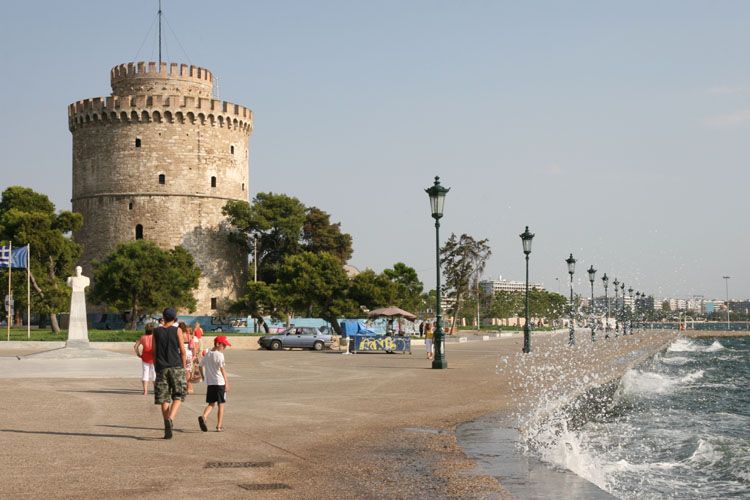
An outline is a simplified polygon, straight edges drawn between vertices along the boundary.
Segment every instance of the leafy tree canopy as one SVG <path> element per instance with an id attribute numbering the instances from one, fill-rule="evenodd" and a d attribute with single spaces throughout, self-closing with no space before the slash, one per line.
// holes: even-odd
<path id="1" fill-rule="evenodd" d="M 192 293 L 198 286 L 200 271 L 190 254 L 180 246 L 168 251 L 163 250 L 151 241 L 137 240 L 120 244 L 104 261 L 94 263 L 94 284 L 90 297 L 92 301 L 119 310 L 127 309 L 131 311 L 131 330 L 135 327 L 138 316 L 141 312 L 153 313 L 167 307 L 185 308 L 193 312 L 197 303 Z"/>
<path id="2" fill-rule="evenodd" d="M 303 312 L 312 317 L 319 317 L 331 323 L 335 330 L 340 334 L 340 327 L 336 318 L 343 316 L 350 315 L 356 305 L 348 298 L 349 280 L 338 258 L 327 252 L 318 253 L 308 252 L 303 252 L 298 254 L 288 256 L 279 270 L 279 291 L 286 299 L 293 310 Z"/>
<path id="3" fill-rule="evenodd" d="M 484 269 L 487 261 L 492 253 L 487 239 L 478 240 L 468 234 L 463 234 L 459 237 L 453 233 L 440 251 L 440 261 L 445 279 L 445 288 L 449 297 L 455 298 L 453 314 L 453 326 L 455 326 L 456 318 L 461 307 L 461 301 L 471 288 L 476 288 L 476 283 Z"/>
<path id="4" fill-rule="evenodd" d="M 66 278 L 73 274 L 75 264 L 81 253 L 81 247 L 68 237 L 69 232 L 80 229 L 83 223 L 82 215 L 67 211 L 56 213 L 54 205 L 47 196 L 21 186 L 11 186 L 4 190 L 0 202 L 0 239 L 6 242 L 11 242 L 14 247 L 31 245 L 32 305 L 34 311 L 49 314 L 53 330 L 60 332 L 55 313 L 66 311 L 69 305 L 69 290 L 65 283 Z M 17 309 L 26 305 L 25 280 L 17 280 L 14 286 L 14 294 Z"/>
<path id="5" fill-rule="evenodd" d="M 327 252 L 337 258 L 342 265 L 352 256 L 352 240 L 350 235 L 341 232 L 340 223 L 331 223 L 329 214 L 315 207 L 307 207 L 296 198 L 283 194 L 259 193 L 251 204 L 244 201 L 229 201 L 222 210 L 233 229 L 231 239 L 251 254 L 257 249 L 259 279 L 270 284 L 277 282 L 279 269 L 287 257 L 306 251 L 317 253 Z"/>

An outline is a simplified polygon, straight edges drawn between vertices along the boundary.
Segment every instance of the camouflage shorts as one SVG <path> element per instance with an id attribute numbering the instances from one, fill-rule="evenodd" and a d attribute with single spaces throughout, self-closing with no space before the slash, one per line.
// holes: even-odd
<path id="1" fill-rule="evenodd" d="M 154 386 L 155 400 L 155 404 L 169 403 L 178 399 L 184 402 L 187 392 L 186 373 L 184 368 L 166 368 L 157 372 Z"/>

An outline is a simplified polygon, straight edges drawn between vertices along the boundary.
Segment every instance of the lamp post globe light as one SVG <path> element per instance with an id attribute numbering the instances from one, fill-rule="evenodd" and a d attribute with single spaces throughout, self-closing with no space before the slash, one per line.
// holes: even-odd
<path id="1" fill-rule="evenodd" d="M 633 335 L 633 327 L 632 323 L 633 311 L 633 306 L 629 307 L 629 312 L 628 329 L 630 333 L 630 335 Z M 628 293 L 630 300 L 631 304 L 632 302 L 634 289 L 631 287 L 628 288 Z"/>
<path id="2" fill-rule="evenodd" d="M 609 339 L 609 322 L 608 324 L 609 316 L 608 288 L 609 278 L 605 272 L 601 279 L 603 283 L 605 295 L 606 312 L 604 328 L 605 332 L 605 339 Z"/>
<path id="3" fill-rule="evenodd" d="M 615 295 L 614 309 L 615 309 L 614 313 L 615 323 L 615 337 L 617 337 L 619 332 L 618 311 L 617 304 L 618 306 L 618 288 L 620 283 L 616 277 L 613 282 Z"/>
<path id="4" fill-rule="evenodd" d="M 534 234 L 529 231 L 529 227 L 527 225 L 524 232 L 520 236 L 522 240 L 523 252 L 525 256 L 526 266 L 525 295 L 525 316 L 523 353 L 531 353 L 531 339 L 529 309 L 529 255 L 531 252 L 532 242 Z"/>
<path id="5" fill-rule="evenodd" d="M 447 368 L 447 362 L 445 358 L 444 351 L 441 311 L 441 289 L 440 248 L 440 240 L 439 235 L 440 219 L 443 215 L 445 197 L 449 189 L 442 186 L 439 180 L 439 176 L 435 176 L 434 184 L 425 190 L 429 197 L 432 216 L 435 220 L 436 244 L 436 326 L 434 334 L 434 344 L 435 354 L 433 358 L 432 365 L 432 369 L 443 369 Z"/>
<path id="6" fill-rule="evenodd" d="M 595 341 L 595 332 L 596 326 L 594 320 L 594 287 L 595 277 L 597 270 L 591 265 L 587 272 L 588 272 L 590 282 L 591 286 L 591 295 L 590 318 L 591 326 L 592 342 Z"/>
<path id="7" fill-rule="evenodd" d="M 573 317 L 574 313 L 573 290 L 573 277 L 575 270 L 576 259 L 572 256 L 572 252 L 567 260 L 565 261 L 568 267 L 568 271 L 570 278 L 570 301 L 569 308 L 569 345 L 571 346 L 575 345 L 575 336 L 574 319 Z"/>

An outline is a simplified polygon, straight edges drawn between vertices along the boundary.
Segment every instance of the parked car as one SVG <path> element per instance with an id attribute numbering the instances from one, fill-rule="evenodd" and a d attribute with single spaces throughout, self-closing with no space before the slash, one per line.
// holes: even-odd
<path id="1" fill-rule="evenodd" d="M 259 338 L 258 343 L 263 348 L 271 350 L 279 350 L 283 348 L 294 348 L 311 349 L 319 351 L 325 348 L 330 348 L 333 342 L 333 337 L 320 331 L 317 327 L 290 327 L 280 333 L 266 335 Z"/>

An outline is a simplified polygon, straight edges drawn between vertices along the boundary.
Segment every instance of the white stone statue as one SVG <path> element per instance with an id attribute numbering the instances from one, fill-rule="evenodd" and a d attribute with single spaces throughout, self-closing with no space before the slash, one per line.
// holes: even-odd
<path id="1" fill-rule="evenodd" d="M 84 289 L 90 285 L 90 279 L 82 274 L 82 268 L 78 265 L 75 269 L 76 275 L 67 278 L 67 285 L 72 288 L 68 336 L 67 347 L 85 347 L 89 345 L 85 296 Z"/>

